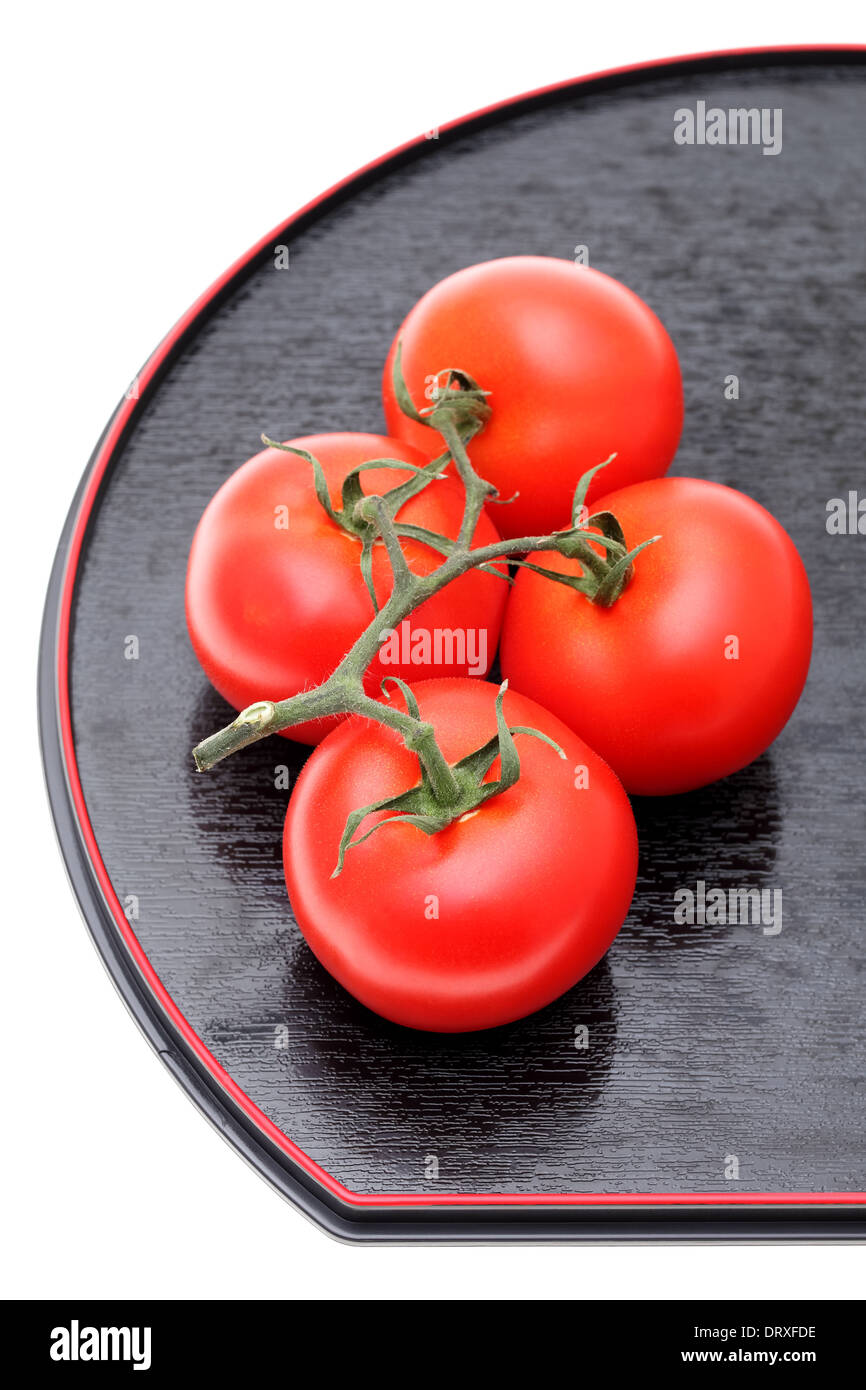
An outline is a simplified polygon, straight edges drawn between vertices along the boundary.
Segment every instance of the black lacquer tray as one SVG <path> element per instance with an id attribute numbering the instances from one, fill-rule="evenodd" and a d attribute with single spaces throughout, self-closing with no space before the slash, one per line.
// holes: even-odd
<path id="1" fill-rule="evenodd" d="M 862 49 L 719 54 L 604 75 L 521 98 L 424 136 L 338 186 L 266 238 L 197 303 L 140 371 L 97 446 L 64 530 L 47 600 L 40 678 L 42 736 L 50 797 L 64 855 L 87 923 L 115 983 L 166 1065 L 220 1130 L 273 1185 L 336 1236 L 381 1240 L 863 1237 L 866 1205 L 863 1129 L 864 719 L 865 536 L 827 532 L 827 502 L 866 485 L 863 457 L 863 390 L 866 337 L 866 85 Z M 814 663 L 802 704 L 773 750 L 740 774 L 689 797 L 636 803 L 642 851 L 638 890 L 628 921 L 605 960 L 563 999 L 526 1021 L 481 1035 L 439 1038 L 390 1027 L 356 1003 L 319 966 L 301 939 L 287 903 L 279 855 L 286 792 L 274 787 L 277 764 L 296 773 L 307 751 L 279 738 L 249 749 L 207 777 L 194 773 L 189 748 L 231 715 L 197 665 L 185 632 L 182 583 L 192 531 L 212 491 L 255 450 L 261 429 L 281 438 L 337 428 L 381 430 L 380 368 L 396 324 L 429 285 L 463 265 L 516 252 L 572 257 L 577 247 L 648 300 L 670 330 L 683 363 L 687 423 L 673 470 L 739 486 L 770 508 L 792 534 L 808 565 L 817 613 Z M 783 927 L 677 925 L 674 891 L 699 883 L 783 890 Z M 675 111 L 708 107 L 782 110 L 783 149 L 768 157 L 760 145 L 677 145 Z M 739 399 L 725 399 L 725 378 L 739 378 Z"/>

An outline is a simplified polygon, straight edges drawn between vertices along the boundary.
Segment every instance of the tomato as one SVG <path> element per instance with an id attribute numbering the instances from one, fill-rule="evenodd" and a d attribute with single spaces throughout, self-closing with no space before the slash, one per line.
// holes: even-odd
<path id="1" fill-rule="evenodd" d="M 557 998 L 588 972 L 609 947 L 627 913 L 635 885 L 637 844 L 633 814 L 622 787 L 604 762 L 569 729 L 534 702 L 509 690 L 504 701 L 505 721 L 541 730 L 562 747 L 564 760 L 549 745 L 526 735 L 515 735 L 522 770 L 516 784 L 431 837 L 414 825 L 390 823 L 347 851 L 341 875 L 332 878 L 344 825 L 351 811 L 414 786 L 419 780 L 419 763 L 393 731 L 364 719 L 349 720 L 326 738 L 307 761 L 289 803 L 284 832 L 284 863 L 288 893 L 301 931 L 320 962 L 357 999 L 388 1020 L 418 1029 L 450 1033 L 488 1028 L 520 1018 Z M 496 734 L 496 686 L 480 681 L 440 679 L 413 686 L 422 718 L 432 723 L 445 758 L 453 764 Z M 498 776 L 498 759 L 486 779 Z"/>
<path id="2" fill-rule="evenodd" d="M 753 499 L 720 484 L 685 477 L 651 481 L 615 492 L 595 505 L 617 515 L 630 547 L 657 534 L 662 538 L 635 557 L 632 581 L 611 608 L 598 608 L 572 589 L 529 570 L 519 571 L 506 614 L 501 651 L 502 670 L 515 688 L 544 704 L 589 742 L 606 759 L 632 794 L 666 794 L 694 789 L 739 770 L 763 752 L 779 733 L 795 708 L 806 679 L 811 654 L 812 616 L 808 578 L 796 548 L 782 526 Z M 528 558 L 558 573 L 579 573 L 579 564 L 548 551 Z"/>
<path id="3" fill-rule="evenodd" d="M 312 467 L 301 458 L 270 447 L 249 460 L 224 483 L 206 508 L 191 545 L 186 584 L 187 623 L 193 646 L 210 681 L 239 710 L 260 699 L 279 700 L 319 684 L 329 676 L 375 615 L 360 567 L 361 542 L 330 519 L 316 498 Z M 507 593 L 505 580 L 477 570 L 466 574 L 419 606 L 370 667 L 366 688 L 376 696 L 385 674 L 411 680 L 433 675 L 485 675 L 495 652 Z M 386 437 L 350 432 L 299 438 L 291 443 L 316 456 L 322 465 L 333 507 L 339 508 L 342 480 L 361 462 L 385 457 L 421 466 L 426 461 L 410 446 Z M 400 508 L 397 519 L 455 538 L 462 518 L 464 494 L 458 480 L 434 481 Z M 403 540 L 404 553 L 411 570 L 424 575 L 441 563 L 442 555 L 416 540 Z M 411 478 L 411 472 L 374 469 L 360 474 L 364 493 L 382 493 Z M 378 544 L 372 554 L 373 583 L 381 608 L 392 589 L 392 575 L 384 547 Z M 287 728 L 286 735 L 302 742 L 316 743 L 339 721 L 324 719 Z M 490 519 L 482 514 L 473 541 L 480 546 L 500 539 Z"/>
<path id="4" fill-rule="evenodd" d="M 439 435 L 401 413 L 392 389 L 392 373 L 397 342 L 402 341 L 403 374 L 417 407 L 426 404 L 432 375 L 450 367 L 464 370 L 489 392 L 492 419 L 468 447 L 475 470 L 497 487 L 503 500 L 520 493 L 509 505 L 490 504 L 502 536 L 542 535 L 569 524 L 573 493 L 581 475 L 616 451 L 617 457 L 589 489 L 589 504 L 604 491 L 665 474 L 677 447 L 684 417 L 681 379 L 676 351 L 661 321 L 638 296 L 614 279 L 594 269 L 553 258 L 518 255 L 465 268 L 435 285 L 411 310 L 395 337 L 384 371 L 383 392 L 387 430 L 433 457 L 439 452 Z"/>

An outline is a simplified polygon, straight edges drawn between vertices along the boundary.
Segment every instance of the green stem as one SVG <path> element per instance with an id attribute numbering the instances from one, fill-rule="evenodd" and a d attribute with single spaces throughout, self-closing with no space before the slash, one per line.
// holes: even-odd
<path id="1" fill-rule="evenodd" d="M 240 712 L 232 723 L 200 742 L 192 751 L 197 771 L 207 771 L 228 756 L 261 739 L 308 720 L 336 715 L 344 713 L 349 696 L 348 685 L 337 679 L 336 674 L 315 690 L 299 694 L 278 702 L 264 701 L 257 702 Z"/>
<path id="2" fill-rule="evenodd" d="M 456 544 L 458 548 L 468 550 L 471 544 L 483 506 L 488 498 L 496 495 L 495 487 L 481 478 L 475 471 L 469 459 L 464 440 L 452 416 L 447 413 L 436 426 L 445 440 L 465 489 L 464 512 Z"/>

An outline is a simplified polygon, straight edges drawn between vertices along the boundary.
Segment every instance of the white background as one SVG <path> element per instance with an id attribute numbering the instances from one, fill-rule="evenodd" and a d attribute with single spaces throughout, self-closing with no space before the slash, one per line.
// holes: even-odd
<path id="1" fill-rule="evenodd" d="M 483 105 L 553 81 L 655 57 L 743 45 L 866 41 L 864 9 L 852 3 L 605 5 L 481 2 L 452 7 L 413 3 L 220 5 L 149 2 L 19 5 L 3 36 L 4 238 L 2 546 L 4 635 L 2 796 L 4 869 L 2 918 L 3 1142 L 0 1150 L 5 1294 L 12 1297 L 565 1298 L 863 1296 L 864 1254 L 860 1248 L 350 1248 L 333 1243 L 285 1205 L 217 1137 L 153 1056 L 108 983 L 67 887 L 46 807 L 36 746 L 34 684 L 38 624 L 51 558 L 73 490 L 102 426 L 137 367 L 197 294 L 263 233 L 336 180 L 408 138 Z"/>

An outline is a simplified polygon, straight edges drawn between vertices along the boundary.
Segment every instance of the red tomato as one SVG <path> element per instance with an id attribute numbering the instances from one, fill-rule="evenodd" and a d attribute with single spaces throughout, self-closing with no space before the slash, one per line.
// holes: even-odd
<path id="1" fill-rule="evenodd" d="M 432 837 L 408 824 L 385 825 L 362 844 L 348 848 L 340 877 L 331 878 L 348 813 L 419 782 L 419 764 L 394 732 L 364 719 L 346 722 L 322 743 L 305 764 L 289 804 L 284 830 L 284 864 L 289 895 L 300 929 L 321 963 L 360 1001 L 392 1022 L 435 1032 L 472 1031 L 512 1022 L 554 1000 L 587 973 L 609 947 L 628 911 L 636 879 L 637 839 L 630 804 L 619 782 L 598 756 L 557 719 L 530 700 L 508 690 L 504 704 L 506 722 L 534 727 L 560 743 L 565 761 L 549 745 L 523 734 L 514 737 L 522 765 L 517 783 Z M 453 764 L 496 734 L 496 686 L 480 681 L 442 679 L 414 686 L 422 717 L 432 722 L 445 757 Z M 498 777 L 498 759 L 487 776 Z"/>
<path id="2" fill-rule="evenodd" d="M 316 499 L 312 467 L 303 459 L 270 447 L 249 460 L 230 477 L 211 500 L 196 530 L 189 558 L 186 587 L 187 624 L 194 649 L 212 684 L 239 710 L 260 699 L 280 700 L 326 680 L 373 618 L 373 605 L 359 568 L 361 541 L 337 527 Z M 404 633 L 399 631 L 368 672 L 367 689 L 378 696 L 383 675 L 396 675 L 408 681 L 434 675 L 485 675 L 495 652 L 507 593 L 505 580 L 473 570 L 415 609 Z M 388 457 L 421 466 L 425 461 L 407 444 L 377 435 L 345 433 L 300 438 L 291 443 L 315 455 L 322 465 L 334 507 L 340 508 L 340 487 L 346 475 L 362 461 Z M 456 538 L 462 516 L 464 492 L 457 480 L 434 481 L 402 507 L 397 519 Z M 443 557 L 426 545 L 407 539 L 402 546 L 410 568 L 421 575 L 432 571 Z M 365 494 L 382 493 L 409 479 L 410 472 L 366 470 L 360 477 Z M 392 590 L 391 570 L 382 544 L 373 550 L 373 580 L 380 608 Z M 286 729 L 287 737 L 316 744 L 339 721 L 324 719 Z M 491 521 L 482 515 L 475 534 L 475 545 L 493 544 L 499 537 Z M 428 633 L 429 661 L 422 645 Z"/>
<path id="3" fill-rule="evenodd" d="M 510 505 L 492 504 L 492 514 L 503 537 L 542 535 L 569 524 L 574 491 L 581 474 L 616 452 L 618 457 L 590 487 L 589 502 L 604 491 L 665 474 L 677 447 L 683 420 L 682 386 L 676 351 L 662 323 L 637 295 L 606 274 L 556 258 L 524 256 L 495 260 L 461 270 L 433 287 L 411 310 L 397 334 L 385 367 L 383 389 L 388 432 L 416 446 L 432 459 L 439 451 L 439 435 L 401 414 L 391 385 L 396 342 L 402 341 L 402 369 L 415 404 L 421 408 L 433 374 L 448 368 L 463 369 L 488 391 L 493 418 L 468 447 L 476 471 L 496 486 L 503 499 L 520 494 Z"/>
<path id="4" fill-rule="evenodd" d="M 718 483 L 684 478 L 655 480 L 613 493 L 595 505 L 618 516 L 630 546 L 658 534 L 662 538 L 635 558 L 632 581 L 612 607 L 600 609 L 570 588 L 528 570 L 519 571 L 506 614 L 501 651 L 502 670 L 513 686 L 548 707 L 598 749 L 632 794 L 668 794 L 696 788 L 741 769 L 769 746 L 791 716 L 806 680 L 811 653 L 812 615 L 808 577 L 793 542 L 779 523 L 753 499 Z M 548 551 L 529 558 L 559 573 L 580 573 L 579 564 Z"/>

